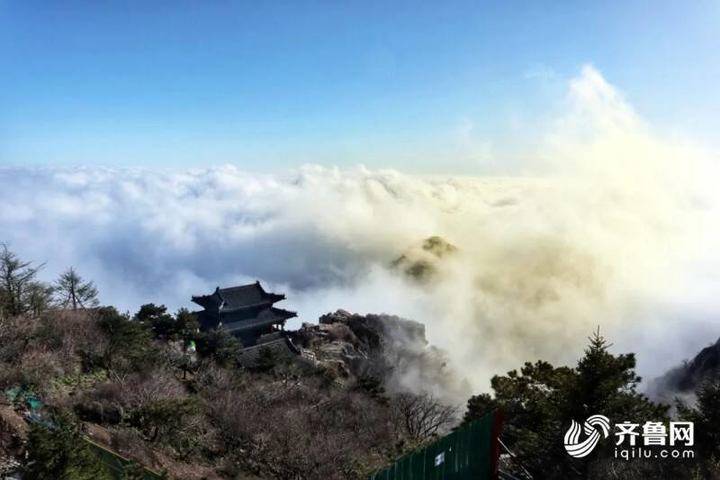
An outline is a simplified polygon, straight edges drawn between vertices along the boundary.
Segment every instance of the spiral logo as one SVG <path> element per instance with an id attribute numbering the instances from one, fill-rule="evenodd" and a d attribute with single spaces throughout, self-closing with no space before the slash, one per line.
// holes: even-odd
<path id="1" fill-rule="evenodd" d="M 581 458 L 587 456 L 595 447 L 599 441 L 601 436 L 606 439 L 609 435 L 610 429 L 610 423 L 608 418 L 602 415 L 592 415 L 584 423 L 582 429 L 587 437 L 580 442 L 581 427 L 579 423 L 574 420 L 564 436 L 564 443 L 566 451 L 572 456 L 576 458 Z"/>

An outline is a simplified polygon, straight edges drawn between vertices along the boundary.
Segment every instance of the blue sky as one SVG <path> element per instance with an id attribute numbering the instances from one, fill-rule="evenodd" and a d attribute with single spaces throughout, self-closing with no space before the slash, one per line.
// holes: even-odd
<path id="1" fill-rule="evenodd" d="M 532 141 L 533 128 L 558 107 L 568 80 L 589 62 L 624 93 L 631 104 L 659 130 L 691 136 L 716 147 L 720 103 L 720 1 L 519 2 L 515 1 L 481 2 L 237 2 L 223 1 L 123 2 L 0 0 L 0 165 L 82 165 L 183 167 L 233 163 L 249 170 L 272 171 L 309 163 L 347 166 L 357 164 L 422 172 L 463 173 L 502 172 L 515 156 L 529 154 L 512 146 Z"/>

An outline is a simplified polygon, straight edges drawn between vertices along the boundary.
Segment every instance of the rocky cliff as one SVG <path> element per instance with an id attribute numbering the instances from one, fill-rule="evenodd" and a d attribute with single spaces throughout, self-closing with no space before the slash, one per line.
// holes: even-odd
<path id="1" fill-rule="evenodd" d="M 362 382 L 375 380 L 389 390 L 399 392 L 408 391 L 428 393 L 448 401 L 467 397 L 470 388 L 450 367 L 443 351 L 430 345 L 426 339 L 425 326 L 417 322 L 386 314 L 360 315 L 341 310 L 321 316 L 317 325 L 305 324 L 292 336 L 295 344 L 301 348 L 304 357 L 325 369 L 339 383 L 349 384 L 358 381 Z"/>
<path id="2" fill-rule="evenodd" d="M 695 391 L 703 382 L 720 380 L 720 339 L 715 343 L 703 349 L 692 359 L 670 370 L 662 376 L 652 381 L 648 389 L 648 394 L 653 398 L 671 403 L 674 397 L 684 398 L 693 395 Z"/>

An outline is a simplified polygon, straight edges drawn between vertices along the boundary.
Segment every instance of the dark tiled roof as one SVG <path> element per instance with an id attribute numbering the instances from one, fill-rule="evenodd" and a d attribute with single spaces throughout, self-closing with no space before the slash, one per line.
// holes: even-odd
<path id="1" fill-rule="evenodd" d="M 273 307 L 272 306 L 270 310 L 271 310 L 275 316 L 284 318 L 285 319 L 293 318 L 297 316 L 297 313 L 293 311 L 290 311 L 279 308 Z"/>
<path id="2" fill-rule="evenodd" d="M 222 309 L 228 310 L 266 303 L 272 304 L 285 298 L 284 295 L 273 294 L 265 291 L 262 287 L 259 282 L 252 284 L 234 287 L 219 289 L 218 292 L 224 303 Z"/>
<path id="3" fill-rule="evenodd" d="M 268 307 L 274 303 L 285 299 L 284 295 L 265 292 L 259 282 L 256 283 L 222 289 L 218 287 L 212 294 L 201 296 L 193 296 L 192 301 L 208 309 L 215 310 L 228 311 L 252 307 L 264 306 Z"/>
<path id="4" fill-rule="evenodd" d="M 192 296 L 192 301 L 197 304 L 209 310 L 217 310 L 222 301 L 218 295 L 217 289 L 213 294 L 209 295 L 196 296 Z"/>
<path id="5" fill-rule="evenodd" d="M 288 319 L 296 316 L 297 313 L 277 308 L 272 307 L 260 311 L 255 317 L 240 319 L 230 322 L 223 321 L 223 328 L 230 333 L 259 328 L 272 325 L 283 322 Z"/>

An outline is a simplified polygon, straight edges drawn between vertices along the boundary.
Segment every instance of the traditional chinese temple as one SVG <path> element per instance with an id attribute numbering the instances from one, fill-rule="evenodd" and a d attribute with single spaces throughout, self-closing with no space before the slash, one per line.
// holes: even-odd
<path id="1" fill-rule="evenodd" d="M 250 347 L 275 340 L 282 336 L 285 323 L 288 319 L 295 317 L 297 313 L 272 306 L 276 303 L 285 299 L 285 295 L 266 292 L 258 281 L 252 284 L 226 288 L 217 288 L 211 295 L 192 296 L 192 301 L 205 309 L 196 313 L 202 330 L 207 330 L 217 328 L 221 328 L 240 339 L 244 347 Z"/>

